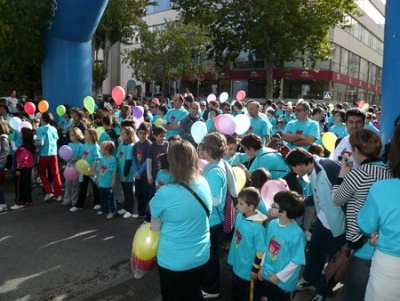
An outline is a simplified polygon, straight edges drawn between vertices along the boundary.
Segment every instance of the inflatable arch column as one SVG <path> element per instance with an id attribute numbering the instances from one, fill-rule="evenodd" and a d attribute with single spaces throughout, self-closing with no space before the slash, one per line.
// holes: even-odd
<path id="1" fill-rule="evenodd" d="M 92 38 L 106 7 L 108 0 L 53 0 L 51 9 L 53 17 L 49 25 L 49 29 L 45 31 L 43 35 L 44 45 L 44 59 L 42 65 L 42 79 L 43 97 L 49 102 L 51 111 L 55 112 L 56 107 L 60 104 L 68 104 L 72 107 L 82 107 L 84 97 L 92 94 L 92 66 L 91 43 Z"/>

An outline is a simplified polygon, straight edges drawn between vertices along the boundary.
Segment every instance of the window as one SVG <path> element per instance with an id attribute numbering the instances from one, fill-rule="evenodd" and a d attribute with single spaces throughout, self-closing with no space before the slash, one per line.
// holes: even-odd
<path id="1" fill-rule="evenodd" d="M 159 12 L 169 10 L 171 9 L 171 4 L 170 0 L 158 0 L 156 5 L 151 5 L 147 7 L 147 15 L 153 14 Z"/>
<path id="2" fill-rule="evenodd" d="M 347 75 L 348 75 L 348 67 L 349 51 L 343 48 L 341 50 L 341 56 L 340 69 L 340 73 Z"/>
<path id="3" fill-rule="evenodd" d="M 332 52 L 331 69 L 332 71 L 339 72 L 340 70 L 340 63 L 341 47 L 337 45 L 336 45 Z"/>

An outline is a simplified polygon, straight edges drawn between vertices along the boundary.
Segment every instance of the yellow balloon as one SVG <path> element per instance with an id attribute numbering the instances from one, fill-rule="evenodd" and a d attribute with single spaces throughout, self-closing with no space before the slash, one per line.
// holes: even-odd
<path id="1" fill-rule="evenodd" d="M 322 135 L 322 144 L 327 151 L 331 152 L 334 150 L 336 141 L 337 140 L 337 136 L 333 133 L 331 132 L 327 132 Z"/>
<path id="2" fill-rule="evenodd" d="M 83 159 L 81 159 L 77 161 L 75 166 L 79 173 L 80 173 L 87 176 L 90 175 L 90 167 L 87 161 Z"/>
<path id="3" fill-rule="evenodd" d="M 236 179 L 236 186 L 239 193 L 244 187 L 246 183 L 246 177 L 245 173 L 240 167 L 236 166 L 235 165 L 232 169 Z"/>
<path id="4" fill-rule="evenodd" d="M 159 245 L 160 233 L 150 230 L 150 223 L 146 223 L 137 230 L 134 236 L 132 247 L 133 254 L 139 259 L 145 261 L 150 260 L 156 257 Z"/>
<path id="5" fill-rule="evenodd" d="M 98 138 L 99 140 L 101 135 L 105 130 L 104 127 L 100 126 L 101 127 L 97 127 L 96 130 Z"/>
<path id="6" fill-rule="evenodd" d="M 154 125 L 158 126 L 162 126 L 163 122 L 164 121 L 160 118 L 158 118 L 154 123 Z"/>

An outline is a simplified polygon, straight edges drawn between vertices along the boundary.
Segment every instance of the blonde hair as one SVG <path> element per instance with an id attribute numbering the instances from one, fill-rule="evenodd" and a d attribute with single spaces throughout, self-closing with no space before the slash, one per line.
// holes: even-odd
<path id="1" fill-rule="evenodd" d="M 209 156 L 215 160 L 218 160 L 223 158 L 226 152 L 227 148 L 227 141 L 224 135 L 221 134 L 217 132 L 213 132 L 213 133 L 208 134 L 204 137 L 203 141 L 204 149 L 209 155 Z"/>
<path id="2" fill-rule="evenodd" d="M 136 141 L 135 132 L 133 128 L 129 126 L 123 126 L 125 127 L 121 127 L 121 132 L 123 131 L 128 135 L 129 139 L 128 143 L 130 144 L 132 143 L 136 143 Z"/>
<path id="3" fill-rule="evenodd" d="M 97 133 L 95 129 L 89 128 L 91 129 L 86 129 L 86 131 L 89 135 L 93 143 L 98 143 L 98 137 Z"/>
<path id="4" fill-rule="evenodd" d="M 191 182 L 200 176 L 198 168 L 198 158 L 195 147 L 189 142 L 185 140 L 178 140 L 174 145 L 170 146 L 167 156 L 168 161 L 169 165 L 169 170 L 173 179 L 173 183 L 180 183 L 183 181 L 190 185 Z M 183 161 L 182 158 L 186 158 Z"/>
<path id="5" fill-rule="evenodd" d="M 109 155 L 112 155 L 113 154 L 115 149 L 115 145 L 113 141 L 108 140 L 101 143 L 101 148 L 102 148 L 107 151 Z"/>
<path id="6" fill-rule="evenodd" d="M 71 128 L 70 133 L 73 133 L 78 139 L 78 141 L 82 141 L 84 140 L 84 136 L 82 132 L 79 128 L 75 127 L 76 128 Z"/>
<path id="7" fill-rule="evenodd" d="M 7 136 L 10 132 L 10 131 L 6 123 L 3 119 L 0 119 L 0 134 L 7 134 Z"/>
<path id="8" fill-rule="evenodd" d="M 363 128 L 352 133 L 349 138 L 349 141 L 352 147 L 358 149 L 360 153 L 369 158 L 373 158 L 378 156 L 382 147 L 382 143 L 380 139 L 379 135 L 371 130 Z"/>

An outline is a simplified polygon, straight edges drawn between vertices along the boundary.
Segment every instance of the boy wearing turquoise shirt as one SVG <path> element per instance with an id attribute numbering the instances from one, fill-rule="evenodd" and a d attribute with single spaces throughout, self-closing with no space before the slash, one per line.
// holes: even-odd
<path id="1" fill-rule="evenodd" d="M 288 301 L 293 300 L 293 295 L 296 288 L 296 284 L 300 274 L 301 266 L 305 264 L 305 251 L 306 241 L 302 230 L 293 219 L 300 217 L 304 212 L 304 207 L 302 199 L 298 193 L 291 191 L 284 191 L 276 194 L 270 212 L 271 216 L 276 218 L 269 223 L 266 238 L 266 252 L 264 256 L 262 267 L 258 274 L 258 279 L 262 281 L 262 291 L 261 295 L 267 297 L 268 301 Z"/>
<path id="2" fill-rule="evenodd" d="M 232 287 L 233 301 L 242 301 L 249 300 L 250 292 L 250 281 L 257 278 L 257 275 L 260 269 L 260 265 L 265 249 L 266 251 L 265 238 L 266 234 L 263 224 L 267 217 L 258 211 L 256 209 L 259 203 L 260 195 L 257 189 L 253 187 L 249 187 L 244 189 L 239 193 L 238 198 L 237 210 L 239 211 L 235 224 L 234 233 L 230 247 L 228 258 L 228 263 L 233 266 Z"/>

